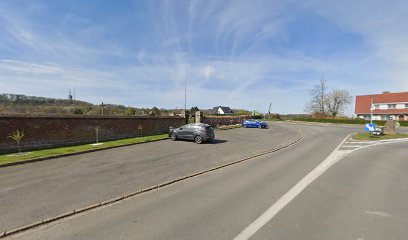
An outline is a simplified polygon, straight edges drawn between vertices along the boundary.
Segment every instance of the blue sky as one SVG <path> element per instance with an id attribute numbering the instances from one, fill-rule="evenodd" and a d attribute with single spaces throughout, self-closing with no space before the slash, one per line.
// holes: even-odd
<path id="1" fill-rule="evenodd" d="M 184 79 L 188 82 L 188 107 L 210 108 L 220 105 L 266 112 L 270 101 L 274 113 L 302 113 L 306 102 L 309 98 L 309 89 L 323 77 L 327 80 L 331 89 L 348 89 L 353 95 L 379 93 L 385 90 L 394 91 L 408 91 L 408 3 L 404 1 L 347 0 L 343 1 L 314 0 L 308 1 L 274 0 L 199 0 L 125 1 L 103 0 L 71 1 L 1 0 L 0 5 L 0 92 L 60 98 L 64 98 L 75 86 L 78 99 L 97 103 L 104 102 L 140 107 L 184 108 Z M 346 114 L 351 114 L 354 106 L 350 106 Z"/>

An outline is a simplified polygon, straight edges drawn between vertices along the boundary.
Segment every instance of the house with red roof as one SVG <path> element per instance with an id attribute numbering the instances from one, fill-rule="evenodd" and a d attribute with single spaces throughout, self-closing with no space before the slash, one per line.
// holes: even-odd
<path id="1" fill-rule="evenodd" d="M 362 118 L 370 121 L 371 110 L 373 115 L 373 120 L 389 120 L 408 121 L 408 92 L 393 93 L 389 92 L 384 92 L 381 94 L 376 94 L 368 95 L 356 96 L 355 107 L 355 113 L 358 118 Z"/>

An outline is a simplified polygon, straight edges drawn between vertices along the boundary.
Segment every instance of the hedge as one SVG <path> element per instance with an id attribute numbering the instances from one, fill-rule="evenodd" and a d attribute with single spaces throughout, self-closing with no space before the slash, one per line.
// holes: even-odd
<path id="1" fill-rule="evenodd" d="M 360 119 L 324 119 L 306 118 L 295 118 L 290 120 L 299 121 L 311 122 L 330 123 L 349 124 L 365 124 L 370 122 L 371 121 Z M 372 122 L 378 125 L 383 126 L 385 126 L 384 125 L 386 121 L 381 121 L 375 120 Z M 408 121 L 401 121 L 399 122 L 401 126 L 408 126 Z"/>

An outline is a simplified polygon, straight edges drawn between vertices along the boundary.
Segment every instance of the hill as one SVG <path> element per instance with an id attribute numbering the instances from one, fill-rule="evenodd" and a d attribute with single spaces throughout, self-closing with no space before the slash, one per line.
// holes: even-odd
<path id="1" fill-rule="evenodd" d="M 136 108 L 122 105 L 110 104 L 104 104 L 104 107 L 83 101 L 68 99 L 60 99 L 40 97 L 17 94 L 0 94 L 0 115 L 27 115 L 25 114 L 33 115 L 73 115 L 77 114 L 90 115 L 102 115 L 102 110 L 104 115 L 122 116 L 141 115 L 160 115 L 165 116 L 169 114 L 169 111 L 164 109 L 159 109 L 155 107 L 151 109 L 147 108 Z"/>

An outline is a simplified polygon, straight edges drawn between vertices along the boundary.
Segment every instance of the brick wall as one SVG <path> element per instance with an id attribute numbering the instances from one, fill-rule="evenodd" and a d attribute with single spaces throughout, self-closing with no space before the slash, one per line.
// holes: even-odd
<path id="1" fill-rule="evenodd" d="M 235 116 L 203 116 L 205 117 L 201 117 L 201 122 L 204 123 L 208 124 L 214 127 L 220 126 L 221 125 L 225 125 L 242 124 L 245 118 L 247 117 Z"/>
<path id="2" fill-rule="evenodd" d="M 21 142 L 23 150 L 39 149 L 43 148 L 72 145 L 78 144 L 95 142 L 95 137 L 96 133 L 95 128 L 99 126 L 99 140 L 101 141 L 136 137 L 141 134 L 145 135 L 151 135 L 168 133 L 169 127 L 177 127 L 184 124 L 185 119 L 180 117 L 108 117 L 102 116 L 98 117 L 80 116 L 65 117 L 37 116 L 0 116 L 0 153 L 4 153 L 16 151 L 15 143 L 7 137 L 12 132 L 16 130 L 23 130 L 25 135 Z M 143 130 L 138 130 L 139 126 L 143 126 Z"/>

